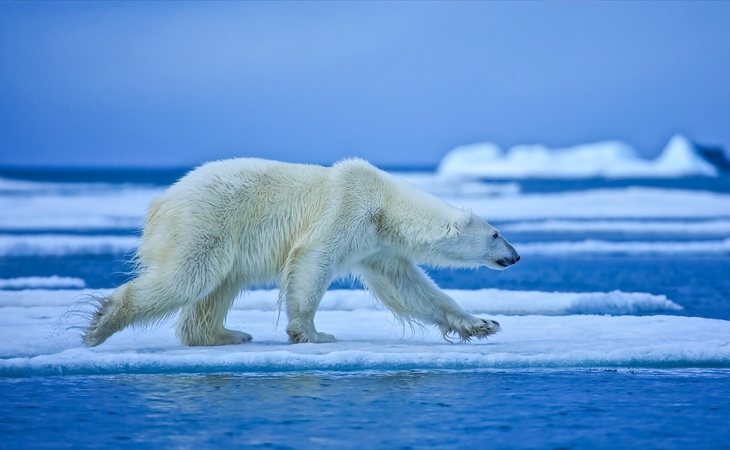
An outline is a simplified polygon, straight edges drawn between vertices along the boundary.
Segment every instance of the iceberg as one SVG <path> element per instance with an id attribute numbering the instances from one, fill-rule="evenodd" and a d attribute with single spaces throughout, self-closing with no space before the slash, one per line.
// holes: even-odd
<path id="1" fill-rule="evenodd" d="M 670 178 L 686 176 L 718 176 L 718 168 L 703 158 L 702 153 L 695 145 L 682 135 L 675 135 L 669 142 L 660 156 L 653 160 L 642 159 L 635 149 L 627 144 L 619 141 L 607 141 L 556 149 L 550 148 L 543 145 L 518 145 L 505 152 L 494 143 L 480 143 L 459 147 L 446 154 L 439 164 L 438 173 L 441 178 L 453 180 L 491 178 L 511 179 L 524 178 L 593 178 L 597 177 L 612 178 Z"/>

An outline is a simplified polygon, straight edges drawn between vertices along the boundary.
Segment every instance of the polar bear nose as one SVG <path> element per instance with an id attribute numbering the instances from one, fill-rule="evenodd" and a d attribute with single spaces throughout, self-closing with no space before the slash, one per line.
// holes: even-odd
<path id="1" fill-rule="evenodd" d="M 519 254 L 517 256 L 516 254 L 515 261 L 516 262 L 520 261 L 521 258 Z"/>

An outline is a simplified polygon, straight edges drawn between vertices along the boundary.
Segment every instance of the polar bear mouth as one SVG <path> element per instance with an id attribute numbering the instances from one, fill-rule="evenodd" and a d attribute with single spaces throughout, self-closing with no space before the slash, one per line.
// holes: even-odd
<path id="1" fill-rule="evenodd" d="M 513 259 L 507 258 L 503 258 L 495 261 L 495 264 L 501 267 L 506 268 L 510 266 L 515 264 L 520 258 L 518 255 L 517 257 Z"/>

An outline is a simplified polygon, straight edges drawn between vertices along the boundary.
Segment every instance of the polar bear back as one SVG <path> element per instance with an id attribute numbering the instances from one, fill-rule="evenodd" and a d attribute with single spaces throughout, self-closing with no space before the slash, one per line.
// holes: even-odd
<path id="1" fill-rule="evenodd" d="M 285 163 L 251 158 L 238 158 L 207 163 L 189 173 L 172 186 L 150 205 L 137 258 L 141 265 L 149 268 L 174 266 L 171 261 L 188 261 L 222 248 L 215 264 L 236 265 L 236 271 L 257 282 L 274 278 L 283 266 L 289 253 L 298 246 L 316 246 L 325 251 L 346 255 L 342 259 L 359 257 L 383 243 L 387 233 L 410 242 L 431 240 L 431 233 L 447 229 L 449 222 L 460 219 L 464 213 L 361 160 L 354 159 L 342 161 L 329 168 L 315 165 Z"/>
<path id="2" fill-rule="evenodd" d="M 255 259 L 267 265 L 263 272 L 271 273 L 284 257 L 283 253 L 302 228 L 316 216 L 321 215 L 327 193 L 327 169 L 320 166 L 284 163 L 248 158 L 241 158 L 211 162 L 201 166 L 186 175 L 150 204 L 137 257 L 140 263 L 146 266 L 168 266 L 170 258 L 183 258 L 189 253 L 199 252 L 206 246 L 224 241 L 234 256 L 240 256 L 240 249 L 245 248 L 249 254 L 245 260 Z"/>

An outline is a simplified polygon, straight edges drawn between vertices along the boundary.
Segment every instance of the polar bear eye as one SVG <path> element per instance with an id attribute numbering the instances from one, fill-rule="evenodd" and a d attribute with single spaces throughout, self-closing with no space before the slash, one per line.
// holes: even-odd
<path id="1" fill-rule="evenodd" d="M 496 230 L 492 235 L 493 238 L 496 239 L 499 237 L 499 234 Z"/>

